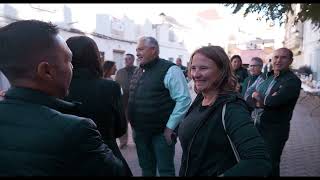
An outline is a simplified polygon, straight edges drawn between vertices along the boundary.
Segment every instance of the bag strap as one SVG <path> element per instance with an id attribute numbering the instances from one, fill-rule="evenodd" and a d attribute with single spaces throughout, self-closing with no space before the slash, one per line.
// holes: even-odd
<path id="1" fill-rule="evenodd" d="M 231 140 L 226 130 L 225 123 L 225 118 L 226 104 L 224 104 L 222 111 L 222 123 L 228 139 L 232 148 L 232 149 L 238 163 L 240 161 L 240 157 L 238 152 L 235 147 L 235 146 Z"/>

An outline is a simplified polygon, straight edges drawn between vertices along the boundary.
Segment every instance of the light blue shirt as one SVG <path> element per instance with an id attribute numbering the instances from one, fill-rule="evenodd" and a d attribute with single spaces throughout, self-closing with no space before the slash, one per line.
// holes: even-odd
<path id="1" fill-rule="evenodd" d="M 10 88 L 10 84 L 8 80 L 4 74 L 0 71 L 0 91 L 6 91 Z"/>
<path id="2" fill-rule="evenodd" d="M 171 114 L 168 121 L 166 125 L 167 127 L 168 128 L 174 130 L 182 120 L 188 109 L 191 104 L 191 97 L 189 91 L 189 90 L 186 79 L 183 73 L 179 67 L 175 65 L 169 68 L 166 74 L 164 79 L 164 83 L 165 87 L 169 90 L 170 94 L 170 96 L 176 103 L 172 113 Z"/>

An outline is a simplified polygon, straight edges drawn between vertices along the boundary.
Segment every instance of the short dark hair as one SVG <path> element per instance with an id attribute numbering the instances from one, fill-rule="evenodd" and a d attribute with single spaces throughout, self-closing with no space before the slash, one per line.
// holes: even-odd
<path id="1" fill-rule="evenodd" d="M 125 54 L 127 56 L 131 56 L 132 60 L 133 59 L 134 61 L 135 57 L 133 54 L 129 53 Z"/>
<path id="2" fill-rule="evenodd" d="M 94 40 L 89 37 L 85 36 L 76 36 L 68 38 L 66 42 L 72 53 L 73 54 L 72 59 L 72 64 L 74 68 L 74 70 L 81 68 L 86 68 L 90 71 L 97 77 L 102 77 L 103 73 L 101 63 L 101 58 L 99 50 L 97 45 Z"/>
<path id="3" fill-rule="evenodd" d="M 105 61 L 103 65 L 103 70 L 105 73 L 109 73 L 109 72 L 114 65 L 116 63 L 113 61 Z"/>
<path id="4" fill-rule="evenodd" d="M 54 36 L 56 36 L 59 32 L 57 27 L 51 23 L 44 22 L 36 20 L 23 20 L 21 21 L 14 22 L 1 28 L 0 29 L 0 69 L 6 76 L 10 81 L 12 81 L 19 78 L 32 77 L 35 67 L 39 61 L 41 57 L 52 50 L 52 48 L 55 44 Z"/>

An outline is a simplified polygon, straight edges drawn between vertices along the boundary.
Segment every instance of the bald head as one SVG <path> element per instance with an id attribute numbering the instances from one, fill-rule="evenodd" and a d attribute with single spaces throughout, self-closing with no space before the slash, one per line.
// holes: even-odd
<path id="1" fill-rule="evenodd" d="M 283 48 L 276 49 L 273 54 L 272 62 L 273 68 L 273 69 L 276 73 L 281 71 L 289 69 L 289 67 L 292 63 L 293 59 L 293 53 L 290 49 L 286 48 L 283 47 Z"/>

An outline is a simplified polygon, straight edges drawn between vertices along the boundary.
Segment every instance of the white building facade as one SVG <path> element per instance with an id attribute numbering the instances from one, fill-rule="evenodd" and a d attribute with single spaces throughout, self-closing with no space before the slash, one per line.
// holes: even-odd
<path id="1" fill-rule="evenodd" d="M 66 39 L 73 36 L 85 35 L 90 37 L 95 40 L 104 59 L 107 60 L 115 61 L 118 69 L 123 68 L 124 66 L 124 55 L 127 53 L 136 54 L 137 41 L 140 36 L 153 36 L 158 40 L 160 48 L 160 58 L 166 59 L 174 62 L 177 57 L 182 58 L 182 62 L 185 66 L 189 60 L 190 54 L 183 43 L 178 41 L 169 24 L 153 24 L 147 19 L 143 25 L 133 23 L 134 21 L 125 16 L 123 18 L 119 19 L 107 14 L 96 14 L 95 25 L 94 31 L 90 32 L 83 32 L 82 30 L 74 28 L 78 22 L 72 22 L 72 10 L 67 5 L 51 4 L 0 4 L 0 27 L 1 27 L 17 20 L 34 19 L 55 23 L 60 29 L 60 35 Z"/>
<path id="2" fill-rule="evenodd" d="M 313 71 L 313 76 L 316 80 L 320 81 L 320 31 L 318 30 L 313 29 L 313 26 L 310 21 L 306 21 L 305 23 L 304 21 L 303 32 L 303 56 L 304 64 L 310 66 L 312 71 Z"/>

